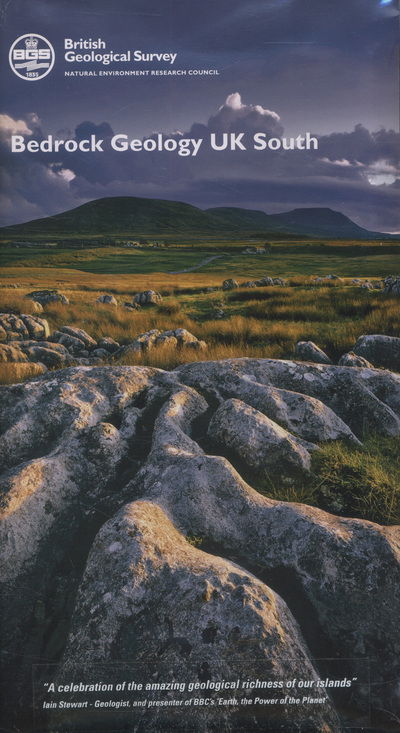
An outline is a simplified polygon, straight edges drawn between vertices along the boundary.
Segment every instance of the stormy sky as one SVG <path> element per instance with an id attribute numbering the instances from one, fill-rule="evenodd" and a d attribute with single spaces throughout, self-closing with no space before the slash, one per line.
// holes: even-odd
<path id="1" fill-rule="evenodd" d="M 383 231 L 400 231 L 398 198 L 399 184 L 398 85 L 396 50 L 399 20 L 396 2 L 387 0 L 201 0 L 118 0 L 2 0 L 2 23 L 0 137 L 3 170 L 0 201 L 2 224 L 16 223 L 66 210 L 92 199 L 117 195 L 134 195 L 185 201 L 202 207 L 241 206 L 273 213 L 302 206 L 326 206 L 342 211 L 363 227 Z M 120 131 L 134 137 L 147 137 L 156 132 L 189 134 L 201 137 L 216 129 L 223 131 L 262 131 L 277 135 L 295 135 L 308 130 L 320 137 L 319 151 L 216 153 L 203 148 L 195 159 L 163 153 L 145 154 L 116 153 L 10 154 L 10 135 L 17 133 L 38 139 L 50 134 L 77 139 L 92 132 L 106 138 Z M 108 50 L 139 49 L 146 52 L 177 52 L 176 68 L 218 68 L 219 76 L 65 78 L 64 69 L 113 68 L 64 63 L 63 38 L 104 38 Z M 56 64 L 48 76 L 33 83 L 15 77 L 8 64 L 8 49 L 16 38 L 26 33 L 38 33 L 49 39 L 55 48 Z M 165 63 L 117 68 L 174 68 Z"/>

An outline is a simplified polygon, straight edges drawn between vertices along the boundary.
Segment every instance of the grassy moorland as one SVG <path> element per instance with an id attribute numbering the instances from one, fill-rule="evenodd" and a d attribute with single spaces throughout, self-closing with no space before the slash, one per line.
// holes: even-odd
<path id="1" fill-rule="evenodd" d="M 264 255 L 243 254 L 243 250 L 249 246 L 260 246 L 264 243 L 243 241 L 238 243 L 218 242 L 208 246 L 172 246 L 166 249 L 107 247 L 68 249 L 36 246 L 31 248 L 0 245 L 0 266 L 5 269 L 19 267 L 25 270 L 31 268 L 72 269 L 100 275 L 111 274 L 165 274 L 201 265 L 198 270 L 204 275 L 203 282 L 209 278 L 218 277 L 222 279 L 229 277 L 248 279 L 260 277 L 266 274 L 283 277 L 307 276 L 333 273 L 343 277 L 381 277 L 399 270 L 400 254 L 400 245 L 395 243 L 378 244 L 365 242 L 306 243 L 302 242 L 272 243 L 269 253 Z M 201 262 L 216 255 L 216 259 L 202 267 Z"/>
<path id="2" fill-rule="evenodd" d="M 207 292 L 201 286 L 197 276 L 180 276 L 181 283 L 158 276 L 143 278 L 113 277 L 113 287 L 101 287 L 105 280 L 90 282 L 86 276 L 83 283 L 65 273 L 61 278 L 52 273 L 52 278 L 46 278 L 42 272 L 36 276 L 29 275 L 29 283 L 20 283 L 17 289 L 6 287 L 0 288 L 0 311 L 31 312 L 32 304 L 23 296 L 34 287 L 57 287 L 69 297 L 70 305 L 52 304 L 46 306 L 43 315 L 54 330 L 66 324 L 83 328 L 96 339 L 109 335 L 122 344 L 130 342 L 139 334 L 154 328 L 162 330 L 182 327 L 208 343 L 208 352 L 191 354 L 191 358 L 204 359 L 216 359 L 240 356 L 291 358 L 297 340 L 314 340 L 334 360 L 352 347 L 359 336 L 365 333 L 384 333 L 397 336 L 400 332 L 400 310 L 397 298 L 385 296 L 381 291 L 369 291 L 337 280 L 315 285 L 310 278 L 299 277 L 290 279 L 288 287 L 240 288 L 236 290 Z M 164 296 L 161 305 L 133 312 L 96 303 L 96 299 L 102 292 L 112 292 L 120 303 L 131 300 L 134 293 L 150 287 L 160 290 Z M 187 353 L 166 348 L 150 351 L 141 357 L 135 356 L 133 361 L 169 369 L 189 359 Z M 223 312 L 223 318 L 217 317 L 219 311 Z"/>
<path id="3" fill-rule="evenodd" d="M 56 288 L 68 296 L 70 305 L 51 304 L 45 307 L 43 314 L 53 330 L 67 324 L 83 328 L 94 337 L 111 336 L 122 344 L 129 343 L 139 334 L 154 328 L 162 330 L 183 327 L 208 344 L 207 351 L 189 353 L 166 347 L 122 358 L 119 363 L 147 365 L 170 369 L 189 360 L 210 360 L 244 356 L 279 358 L 291 358 L 297 340 L 313 340 L 334 360 L 350 349 L 361 334 L 378 333 L 400 336 L 400 311 L 398 298 L 386 296 L 382 290 L 366 290 L 352 283 L 352 277 L 378 279 L 399 272 L 400 245 L 355 244 L 307 245 L 303 243 L 277 244 L 269 255 L 248 255 L 226 244 L 221 257 L 193 272 L 176 274 L 170 272 L 193 266 L 215 253 L 215 249 L 190 249 L 186 247 L 162 250 L 136 250 L 101 248 L 63 251 L 2 247 L 3 267 L 0 283 L 0 312 L 31 313 L 34 306 L 24 296 L 33 289 Z M 282 486 L 271 476 L 261 482 L 252 481 L 258 490 L 275 499 L 308 503 L 345 516 L 355 516 L 389 524 L 400 521 L 400 444 L 398 438 L 371 438 L 359 449 L 338 442 L 325 445 L 313 457 L 312 474 L 306 485 Z M 210 286 L 220 287 L 224 278 L 233 277 L 241 282 L 267 275 L 286 278 L 286 286 L 207 291 Z M 0 383 L 6 384 L 31 378 L 39 372 L 36 364 L 2 364 L 0 368 Z M 162 304 L 133 312 L 123 309 L 123 302 L 132 300 L 134 293 L 148 289 L 159 290 L 163 296 Z M 120 305 L 116 308 L 95 302 L 101 293 L 112 293 Z M 339 274 L 343 279 L 315 283 L 313 275 Z"/>

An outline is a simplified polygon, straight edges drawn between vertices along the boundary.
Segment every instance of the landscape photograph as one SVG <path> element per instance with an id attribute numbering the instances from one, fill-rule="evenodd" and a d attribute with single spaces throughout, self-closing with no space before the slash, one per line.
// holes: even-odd
<path id="1" fill-rule="evenodd" d="M 10 1 L 2 4 L 1 33 L 7 53 L 25 35 L 30 49 L 49 43 L 56 57 L 48 72 L 30 84 L 9 65 L 1 74 L 0 302 L 1 692 L 1 731 L 12 733 L 394 733 L 400 729 L 400 222 L 396 45 L 398 14 L 395 3 L 355 0 L 337 3 L 287 0 L 173 3 L 150 0 L 117 0 L 117 12 L 102 1 Z M 108 77 L 99 75 L 105 59 L 69 60 L 63 53 L 74 45 L 77 50 L 100 49 L 111 56 Z M 119 135 L 134 141 L 129 149 L 119 152 L 112 141 Z M 259 136 L 280 142 L 263 151 L 252 144 Z M 315 149 L 289 142 L 315 138 Z M 179 155 L 183 141 L 190 141 L 193 154 Z M 86 140 L 102 141 L 87 151 Z"/>

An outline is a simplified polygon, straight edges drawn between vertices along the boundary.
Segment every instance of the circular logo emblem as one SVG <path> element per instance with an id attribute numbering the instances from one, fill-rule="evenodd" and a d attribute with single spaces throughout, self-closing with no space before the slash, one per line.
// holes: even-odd
<path id="1" fill-rule="evenodd" d="M 9 54 L 9 61 L 11 68 L 16 75 L 22 79 L 32 81 L 42 79 L 50 72 L 53 67 L 55 59 L 55 54 L 54 49 L 50 42 L 43 36 L 36 34 L 24 34 L 15 40 L 10 49 Z"/>

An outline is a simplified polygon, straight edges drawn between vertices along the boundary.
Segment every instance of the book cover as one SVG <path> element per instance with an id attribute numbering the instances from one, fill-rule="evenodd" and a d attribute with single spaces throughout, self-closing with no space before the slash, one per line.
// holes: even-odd
<path id="1" fill-rule="evenodd" d="M 7 733 L 351 733 L 393 733 L 400 730 L 399 622 L 400 406 L 400 257 L 398 79 L 398 4 L 393 0 L 203 0 L 95 0 L 1 0 L 1 21 L 0 440 L 2 537 L 1 730 Z"/>

